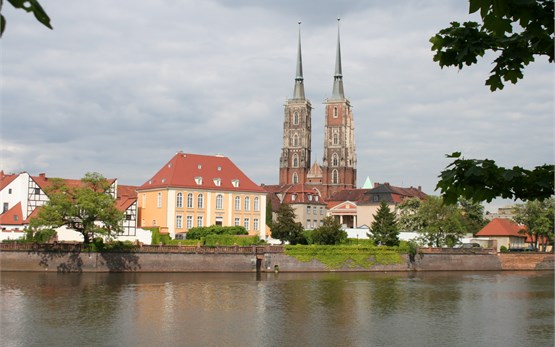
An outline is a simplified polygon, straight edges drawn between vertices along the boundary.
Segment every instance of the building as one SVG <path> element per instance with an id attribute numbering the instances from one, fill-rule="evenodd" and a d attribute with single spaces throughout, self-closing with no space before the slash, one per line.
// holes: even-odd
<path id="1" fill-rule="evenodd" d="M 476 238 L 492 240 L 497 240 L 497 252 L 503 246 L 508 249 L 521 248 L 525 248 L 526 244 L 527 234 L 523 232 L 526 228 L 508 219 L 500 218 L 495 218 L 474 235 Z"/>
<path id="2" fill-rule="evenodd" d="M 327 216 L 326 202 L 320 197 L 316 191 L 307 188 L 305 184 L 295 184 L 297 185 L 277 186 L 262 186 L 268 194 L 268 201 L 272 206 L 273 219 L 275 220 L 277 216 L 277 212 L 281 204 L 285 203 L 292 207 L 296 217 L 295 222 L 301 223 L 305 230 L 315 229 L 323 224 L 323 219 Z"/>
<path id="3" fill-rule="evenodd" d="M 83 185 L 82 180 L 74 179 L 51 178 L 42 173 L 37 176 L 32 176 L 25 172 L 17 174 L 6 174 L 1 170 L 0 175 L 0 198 L 3 210 L 0 216 L 0 225 L 2 229 L 1 239 L 17 239 L 23 236 L 23 229 L 28 226 L 31 218 L 37 215 L 40 207 L 49 201 L 48 189 L 55 182 L 61 180 L 67 187 L 78 187 Z M 145 243 L 150 243 L 150 233 L 137 229 L 137 201 L 135 187 L 131 186 L 118 185 L 117 179 L 108 179 L 111 188 L 106 192 L 116 198 L 116 206 L 123 214 L 122 222 L 123 232 L 117 236 L 117 240 L 139 241 Z M 73 230 L 62 227 L 57 230 L 57 241 L 83 241 L 82 235 Z"/>
<path id="4" fill-rule="evenodd" d="M 252 235 L 259 235 L 262 239 L 266 239 L 265 213 L 266 209 L 266 192 L 251 180 L 227 157 L 220 155 L 211 156 L 178 152 L 150 179 L 137 189 L 138 195 L 138 214 L 141 227 L 159 227 L 161 232 L 167 232 L 173 237 L 181 238 L 186 236 L 186 232 L 193 227 L 201 227 L 214 225 L 227 226 L 243 226 Z"/>
<path id="5" fill-rule="evenodd" d="M 308 189 L 318 191 L 318 195 L 326 199 L 330 197 L 335 193 L 345 189 L 356 189 L 356 167 L 357 163 L 355 142 L 354 123 L 352 109 L 350 102 L 345 96 L 343 82 L 341 58 L 339 25 L 338 27 L 335 70 L 333 81 L 332 95 L 325 100 L 324 153 L 321 166 L 317 161 L 311 162 L 311 132 L 312 128 L 311 115 L 311 103 L 305 96 L 302 63 L 300 26 L 299 35 L 295 82 L 292 98 L 287 100 L 284 108 L 283 143 L 280 159 L 279 180 L 279 186 L 305 184 Z"/>
<path id="6" fill-rule="evenodd" d="M 379 208 L 382 201 L 386 201 L 391 211 L 396 212 L 397 205 L 406 199 L 411 198 L 425 199 L 427 195 L 420 188 L 410 187 L 406 188 L 394 186 L 387 182 L 381 184 L 376 182 L 373 188 L 355 189 L 348 189 L 335 193 L 328 201 L 328 214 L 339 220 L 341 224 L 348 228 L 355 228 L 366 225 L 370 227 L 374 220 L 374 216 Z"/>

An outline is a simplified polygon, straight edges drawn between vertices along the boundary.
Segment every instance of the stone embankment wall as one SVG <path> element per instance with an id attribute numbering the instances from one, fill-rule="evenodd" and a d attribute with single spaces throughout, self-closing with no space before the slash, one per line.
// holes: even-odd
<path id="1" fill-rule="evenodd" d="M 284 272 L 363 271 L 385 272 L 396 271 L 491 271 L 514 270 L 555 270 L 555 254 L 501 254 L 421 253 L 416 255 L 412 261 L 408 255 L 401 255 L 402 263 L 383 265 L 375 264 L 367 268 L 346 265 L 337 269 L 331 269 L 317 261 L 303 262 L 282 253 L 248 254 L 198 254 L 176 253 L 94 253 L 81 252 L 9 251 L 3 250 L 0 254 L 0 271 L 82 272 L 254 272 L 258 271 L 271 272 L 277 270 Z"/>

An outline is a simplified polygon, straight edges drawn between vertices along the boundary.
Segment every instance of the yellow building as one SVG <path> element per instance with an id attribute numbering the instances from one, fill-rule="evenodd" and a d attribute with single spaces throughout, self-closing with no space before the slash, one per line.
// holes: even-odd
<path id="1" fill-rule="evenodd" d="M 168 231 L 172 237 L 181 238 L 191 227 L 197 227 L 217 225 L 224 226 L 243 226 L 252 235 L 259 235 L 262 240 L 266 238 L 265 212 L 266 208 L 266 192 L 246 176 L 229 158 L 219 155 L 213 156 L 181 153 L 179 152 L 150 179 L 137 189 L 138 198 L 139 222 L 141 227 L 159 227 L 161 231 Z"/>

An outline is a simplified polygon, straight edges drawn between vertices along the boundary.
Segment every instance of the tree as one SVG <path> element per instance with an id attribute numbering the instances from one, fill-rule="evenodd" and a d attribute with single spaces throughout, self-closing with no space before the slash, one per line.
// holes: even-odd
<path id="1" fill-rule="evenodd" d="M 463 221 L 463 217 L 459 208 L 457 205 L 445 205 L 441 197 L 429 196 L 421 202 L 416 211 L 408 214 L 409 218 L 402 222 L 411 221 L 414 227 L 412 230 L 418 232 L 420 241 L 429 246 L 441 247 L 446 246 L 451 247 L 455 245 L 465 233 Z M 414 205 L 408 204 L 404 206 L 410 207 Z M 401 203 L 400 208 L 404 208 Z"/>
<path id="2" fill-rule="evenodd" d="M 423 202 L 418 198 L 407 198 L 397 205 L 396 210 L 396 214 L 399 216 L 398 221 L 398 225 L 401 230 L 410 232 L 422 229 L 424 225 L 420 215 L 417 212 Z"/>
<path id="3" fill-rule="evenodd" d="M 7 0 L 14 8 L 18 9 L 22 9 L 28 12 L 32 12 L 37 20 L 45 26 L 51 29 L 50 19 L 42 7 L 37 0 Z M 0 0 L 0 38 L 1 38 L 5 29 L 6 25 L 6 21 L 5 17 L 1 14 L 3 5 L 3 0 Z"/>
<path id="4" fill-rule="evenodd" d="M 477 63 L 477 57 L 482 57 L 488 51 L 499 52 L 490 75 L 485 84 L 489 86 L 492 92 L 504 87 L 503 81 L 509 81 L 514 84 L 523 77 L 523 70 L 525 66 L 534 61 L 536 55 L 547 56 L 549 62 L 554 63 L 554 4 L 552 0 L 469 0 L 469 14 L 479 12 L 483 23 L 471 22 L 460 23 L 451 21 L 451 26 L 440 31 L 430 39 L 432 50 L 436 52 L 433 59 L 442 67 L 447 66 L 455 66 L 462 70 L 464 64 L 468 66 Z"/>
<path id="5" fill-rule="evenodd" d="M 462 216 L 462 221 L 464 229 L 469 233 L 475 234 L 483 228 L 487 223 L 484 217 L 484 207 L 479 203 L 474 202 L 470 200 L 464 199 L 459 199 L 459 206 Z"/>
<path id="6" fill-rule="evenodd" d="M 373 240 L 376 245 L 395 246 L 399 246 L 399 231 L 395 214 L 390 209 L 387 203 L 383 199 L 374 217 L 374 220 L 371 225 L 372 237 Z"/>
<path id="7" fill-rule="evenodd" d="M 287 241 L 291 244 L 305 244 L 306 240 L 302 233 L 304 229 L 301 223 L 295 221 L 296 216 L 293 209 L 290 205 L 286 204 L 281 204 L 277 212 L 277 220 L 272 223 L 272 227 L 271 232 L 272 238 L 281 240 L 283 242 Z"/>
<path id="8" fill-rule="evenodd" d="M 436 190 L 440 189 L 442 197 L 447 204 L 456 204 L 460 197 L 477 202 L 485 201 L 490 202 L 497 197 L 526 200 L 546 199 L 552 196 L 554 191 L 554 165 L 537 166 L 534 170 L 527 170 L 516 166 L 510 169 L 497 166 L 493 160 L 461 159 L 461 153 L 456 152 L 446 156 L 450 158 L 455 158 L 454 162 L 447 166 L 445 170 L 440 173 L 440 179 L 437 184 Z"/>
<path id="9" fill-rule="evenodd" d="M 513 218 L 515 222 L 525 225 L 527 227 L 522 231 L 532 238 L 536 250 L 539 249 L 538 245 L 542 245 L 542 249 L 545 253 L 548 243 L 552 243 L 554 236 L 554 229 L 555 199 L 551 198 L 543 201 L 529 201 L 524 204 L 517 205 L 514 218 Z"/>
<path id="10" fill-rule="evenodd" d="M 328 245 L 334 245 L 339 244 L 346 240 L 348 235 L 347 235 L 346 231 L 342 229 L 340 224 L 338 220 L 333 217 L 329 216 L 324 218 L 321 226 L 313 230 L 312 235 L 312 239 L 315 244 Z"/>
<path id="11" fill-rule="evenodd" d="M 81 181 L 81 185 L 74 187 L 68 187 L 62 179 L 52 179 L 52 185 L 45 190 L 50 200 L 44 206 L 40 207 L 38 217 L 32 218 L 30 222 L 30 229 L 36 232 L 45 229 L 54 229 L 64 226 L 75 230 L 83 235 L 84 243 L 88 244 L 98 235 L 113 236 L 122 231 L 121 226 L 123 215 L 116 207 L 114 197 L 109 193 L 110 183 L 101 175 L 97 173 L 87 173 Z"/>

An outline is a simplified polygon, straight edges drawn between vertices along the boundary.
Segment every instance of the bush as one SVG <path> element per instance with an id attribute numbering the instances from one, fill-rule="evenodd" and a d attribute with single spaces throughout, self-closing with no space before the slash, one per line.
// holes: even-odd
<path id="1" fill-rule="evenodd" d="M 246 236 L 224 235 L 207 235 L 204 239 L 204 244 L 207 246 L 235 246 L 233 245 L 242 246 L 249 246 L 258 244 L 260 240 L 258 236 Z"/>
<path id="2" fill-rule="evenodd" d="M 248 235 L 248 233 L 244 227 L 240 226 L 228 226 L 224 227 L 213 225 L 215 226 L 203 227 L 195 227 L 190 229 L 186 234 L 187 239 L 194 239 L 199 240 L 203 237 L 210 235 Z"/>
<path id="3" fill-rule="evenodd" d="M 500 252 L 503 253 L 507 253 L 508 251 L 507 247 L 503 245 L 500 247 Z"/>

